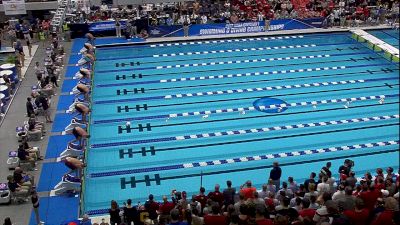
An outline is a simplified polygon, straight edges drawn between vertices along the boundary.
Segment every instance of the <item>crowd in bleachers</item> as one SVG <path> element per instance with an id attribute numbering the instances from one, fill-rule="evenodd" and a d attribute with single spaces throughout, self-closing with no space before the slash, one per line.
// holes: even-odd
<path id="1" fill-rule="evenodd" d="M 399 175 L 394 173 L 391 167 L 386 168 L 386 174 L 382 168 L 377 168 L 375 174 L 367 173 L 358 178 L 353 170 L 354 163 L 347 159 L 342 166 L 334 170 L 329 162 L 317 173 L 311 171 L 310 178 L 301 183 L 297 183 L 293 177 L 289 177 L 285 181 L 281 178 L 282 170 L 276 161 L 271 170 L 268 182 L 260 187 L 254 187 L 249 180 L 237 190 L 233 186 L 230 180 L 226 182 L 226 187 L 222 188 L 217 183 L 214 190 L 208 193 L 201 187 L 197 195 L 190 196 L 183 190 L 179 191 L 173 190 L 170 195 L 165 196 L 161 199 L 156 199 L 150 194 L 148 200 L 142 205 L 133 206 L 129 198 L 123 206 L 119 207 L 116 201 L 111 201 L 111 206 L 109 210 L 111 224 L 126 225 L 133 223 L 135 224 L 203 225 L 313 225 L 400 225 L 399 198 Z"/>
<path id="2" fill-rule="evenodd" d="M 118 8 L 110 8 L 104 4 L 99 7 L 85 5 L 82 7 L 77 8 L 75 20 L 80 22 L 95 21 L 119 18 L 121 19 L 138 18 L 150 18 L 150 25 L 164 25 L 183 24 L 187 22 L 194 24 L 219 23 L 233 23 L 249 21 L 268 21 L 272 19 L 292 18 L 297 19 L 315 17 L 322 17 L 329 18 L 326 23 L 345 26 L 358 25 L 362 23 L 377 24 L 388 22 L 392 23 L 398 22 L 399 8 L 399 0 L 392 1 L 386 0 L 382 1 L 368 0 L 269 0 L 228 0 L 224 1 L 202 0 L 175 3 L 168 3 L 152 4 L 133 6 L 118 6 Z"/>

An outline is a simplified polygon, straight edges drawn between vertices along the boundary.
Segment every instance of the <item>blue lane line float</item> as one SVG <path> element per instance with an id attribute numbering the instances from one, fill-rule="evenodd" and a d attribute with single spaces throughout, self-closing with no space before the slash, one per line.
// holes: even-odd
<path id="1" fill-rule="evenodd" d="M 280 99 L 265 97 L 262 98 L 258 99 L 257 100 L 253 102 L 253 105 L 258 111 L 268 113 L 279 113 L 284 112 L 287 108 L 288 107 L 269 108 L 270 105 L 277 105 L 286 104 L 288 103 Z M 260 109 L 260 105 L 265 107 L 261 107 L 263 109 Z"/>

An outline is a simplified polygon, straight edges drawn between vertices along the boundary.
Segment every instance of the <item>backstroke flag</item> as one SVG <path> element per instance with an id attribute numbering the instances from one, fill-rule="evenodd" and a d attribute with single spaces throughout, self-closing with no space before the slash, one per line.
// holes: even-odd
<path id="1" fill-rule="evenodd" d="M 15 15 L 26 14 L 25 1 L 26 0 L 2 0 L 3 4 L 5 13 L 5 15 Z"/>

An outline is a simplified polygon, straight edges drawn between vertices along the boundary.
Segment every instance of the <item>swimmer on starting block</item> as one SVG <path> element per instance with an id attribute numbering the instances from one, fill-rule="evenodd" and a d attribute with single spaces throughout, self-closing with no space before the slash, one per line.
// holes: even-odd
<path id="1" fill-rule="evenodd" d="M 90 108 L 86 106 L 87 105 L 81 103 L 77 103 L 76 105 L 75 103 L 75 110 L 78 112 L 82 115 L 82 122 L 85 123 L 86 123 L 86 116 L 91 112 Z"/>

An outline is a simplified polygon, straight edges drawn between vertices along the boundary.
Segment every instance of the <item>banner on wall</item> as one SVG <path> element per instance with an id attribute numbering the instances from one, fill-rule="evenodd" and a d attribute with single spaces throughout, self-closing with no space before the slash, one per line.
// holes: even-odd
<path id="1" fill-rule="evenodd" d="M 255 22 L 247 22 L 231 24 L 219 23 L 221 24 L 195 24 L 190 26 L 189 31 L 189 36 L 216 35 L 232 34 L 241 33 L 249 33 L 264 32 L 266 27 L 264 21 L 259 21 Z M 268 29 L 268 31 L 285 30 L 301 29 L 314 28 L 320 28 L 322 24 L 323 18 L 310 18 L 308 19 L 299 20 L 291 19 L 284 19 L 272 20 Z M 178 25 L 174 25 L 172 26 L 160 26 L 150 27 L 150 35 L 156 37 L 172 37 L 183 36 L 182 26 Z"/>
<path id="2" fill-rule="evenodd" d="M 5 15 L 17 15 L 26 14 L 25 0 L 4 0 L 2 1 L 5 13 Z"/>
<path id="3" fill-rule="evenodd" d="M 89 24 L 89 31 L 92 32 L 97 32 L 110 31 L 115 30 L 115 21 L 103 21 L 101 22 L 96 22 Z M 126 22 L 125 20 L 121 20 L 120 22 L 121 26 L 121 29 L 125 29 L 126 27 Z"/>

